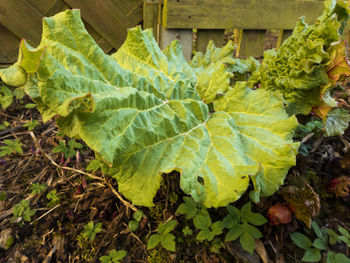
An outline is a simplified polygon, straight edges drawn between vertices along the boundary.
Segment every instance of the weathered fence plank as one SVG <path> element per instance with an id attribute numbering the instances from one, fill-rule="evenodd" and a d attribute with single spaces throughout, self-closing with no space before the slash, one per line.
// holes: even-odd
<path id="1" fill-rule="evenodd" d="M 319 1 L 291 0 L 249 0 L 208 0 L 204 1 L 182 0 L 164 0 L 163 25 L 166 28 L 188 28 L 217 29 L 230 28 L 253 29 L 293 29 L 298 18 L 302 15 L 306 16 L 306 22 L 312 22 L 323 12 L 323 2 Z"/>
<path id="2" fill-rule="evenodd" d="M 183 53 L 186 60 L 191 60 L 192 54 L 192 49 L 193 31 L 188 29 L 179 30 L 175 29 L 165 29 L 161 26 L 160 35 L 160 48 L 164 50 L 167 46 L 171 44 L 171 42 L 177 39 L 180 43 L 183 49 Z"/>
<path id="3" fill-rule="evenodd" d="M 3 26 L 0 23 L 0 62 L 3 63 L 13 63 L 17 58 L 18 52 L 18 48 L 20 41 L 21 40 Z"/>
<path id="4" fill-rule="evenodd" d="M 1 24 L 13 33 L 20 38 L 26 38 L 30 44 L 37 45 L 40 41 L 41 37 L 42 25 L 42 15 L 24 0 L 15 0 L 17 1 L 9 0 L 2 0 L 0 3 L 0 24 Z"/>
<path id="5" fill-rule="evenodd" d="M 115 48 L 119 48 L 124 41 L 126 37 L 127 32 L 127 28 L 135 26 L 135 21 L 137 17 L 130 16 L 133 12 L 140 13 L 139 22 L 143 21 L 142 20 L 142 12 L 136 12 L 135 10 L 139 7 L 142 11 L 142 5 L 136 5 L 136 9 L 129 10 L 129 13 L 125 14 L 121 7 L 125 4 L 123 0 L 106 0 L 102 1 L 94 0 L 64 0 L 73 8 L 80 8 L 82 17 L 87 22 L 104 38 Z M 123 8 L 125 9 L 125 5 Z"/>
<path id="6" fill-rule="evenodd" d="M 144 0 L 143 3 L 143 28 L 152 28 L 154 36 L 158 43 L 159 43 L 159 39 L 161 18 L 161 7 L 162 1 L 158 0 Z"/>
<path id="7" fill-rule="evenodd" d="M 243 30 L 242 34 L 240 38 L 240 42 L 238 48 L 238 53 L 240 57 L 245 57 L 252 56 L 257 57 L 262 55 L 264 50 L 264 42 L 266 35 L 266 30 L 253 30 L 249 29 L 247 30 Z"/>
<path id="8" fill-rule="evenodd" d="M 196 47 L 196 51 L 199 51 L 203 53 L 205 52 L 208 44 L 210 40 L 214 41 L 215 46 L 220 47 L 224 45 L 224 34 L 225 30 L 223 29 L 210 30 L 202 29 L 198 29 L 197 32 Z"/>

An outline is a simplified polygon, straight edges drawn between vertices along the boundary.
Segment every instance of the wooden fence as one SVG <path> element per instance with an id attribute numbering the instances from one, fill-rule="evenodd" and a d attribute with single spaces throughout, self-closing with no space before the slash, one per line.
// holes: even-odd
<path id="1" fill-rule="evenodd" d="M 13 63 L 17 58 L 20 39 L 25 38 L 31 45 L 36 45 L 40 42 L 42 29 L 42 18 L 45 16 L 51 16 L 68 8 L 79 8 L 86 27 L 89 32 L 95 40 L 101 47 L 107 53 L 119 48 L 125 39 L 127 32 L 127 28 L 133 27 L 141 23 L 143 19 L 143 0 L 0 0 L 0 64 L 4 64 Z"/>
<path id="2" fill-rule="evenodd" d="M 104 51 L 108 53 L 118 49 L 126 38 L 127 28 L 133 27 L 143 22 L 144 28 L 153 28 L 155 37 L 162 48 L 166 47 L 173 39 L 179 39 L 183 46 L 185 57 L 190 60 L 193 45 L 198 52 L 204 51 L 209 40 L 213 39 L 217 46 L 221 46 L 224 41 L 224 30 L 240 29 L 238 50 L 239 56 L 258 56 L 262 54 L 267 30 L 278 30 L 279 34 L 277 46 L 288 36 L 300 16 L 306 16 L 306 21 L 312 23 L 323 10 L 323 1 L 319 0 L 0 0 L 0 66 L 12 63 L 17 59 L 19 41 L 23 37 L 34 46 L 38 44 L 41 38 L 42 20 L 43 16 L 51 16 L 68 8 L 81 8 L 81 14 L 87 29 Z M 196 39 L 194 46 L 194 28 Z"/>
<path id="3" fill-rule="evenodd" d="M 305 16 L 308 23 L 313 23 L 323 10 L 323 1 L 319 0 L 162 0 L 144 0 L 144 27 L 153 27 L 156 36 L 159 41 L 160 46 L 163 48 L 176 38 L 180 40 L 184 48 L 185 57 L 189 59 L 191 56 L 193 46 L 198 51 L 204 51 L 210 39 L 214 40 L 215 44 L 220 47 L 223 43 L 225 30 L 239 29 L 239 35 L 237 55 L 242 57 L 251 56 L 261 56 L 263 52 L 267 29 L 279 32 L 278 39 L 276 43 L 277 48 L 285 38 L 289 36 L 300 16 Z M 196 36 L 194 46 L 192 40 L 193 29 L 196 29 Z"/>

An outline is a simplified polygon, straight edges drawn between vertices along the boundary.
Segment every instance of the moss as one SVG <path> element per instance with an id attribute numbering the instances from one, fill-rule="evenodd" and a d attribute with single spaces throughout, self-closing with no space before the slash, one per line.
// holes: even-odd
<path id="1" fill-rule="evenodd" d="M 11 248 L 14 242 L 14 239 L 11 235 L 6 241 L 6 249 L 7 249 Z"/>
<path id="2" fill-rule="evenodd" d="M 162 218 L 163 213 L 164 209 L 164 205 L 162 204 L 158 205 L 156 205 L 156 206 L 149 209 L 149 213 L 151 218 L 157 221 L 161 220 Z"/>
<path id="3" fill-rule="evenodd" d="M 148 261 L 150 263 L 168 262 L 172 262 L 172 260 L 170 258 L 170 253 L 167 251 L 158 246 L 149 252 Z"/>
<path id="4" fill-rule="evenodd" d="M 176 204 L 179 198 L 177 194 L 174 192 L 170 192 L 169 195 L 169 202 L 170 202 L 172 206 Z"/>

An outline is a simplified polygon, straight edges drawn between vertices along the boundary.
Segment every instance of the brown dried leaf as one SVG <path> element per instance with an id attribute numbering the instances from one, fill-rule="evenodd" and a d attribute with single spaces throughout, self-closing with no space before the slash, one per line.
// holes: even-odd
<path id="1" fill-rule="evenodd" d="M 269 263 L 272 261 L 269 258 L 268 254 L 263 243 L 260 239 L 255 239 L 255 250 L 257 254 L 258 254 L 261 259 L 263 263 Z"/>
<path id="2" fill-rule="evenodd" d="M 320 210 L 320 200 L 318 195 L 309 184 L 305 183 L 300 186 L 289 186 L 281 189 L 279 193 L 280 193 L 285 201 L 286 201 L 293 211 L 297 219 L 305 223 L 309 228 L 311 227 L 312 217 L 317 215 Z"/>
<path id="3" fill-rule="evenodd" d="M 333 180 L 329 183 L 327 187 L 328 191 L 333 193 L 338 197 L 348 197 L 350 193 L 349 192 L 350 182 L 350 178 L 345 176 L 341 176 Z"/>

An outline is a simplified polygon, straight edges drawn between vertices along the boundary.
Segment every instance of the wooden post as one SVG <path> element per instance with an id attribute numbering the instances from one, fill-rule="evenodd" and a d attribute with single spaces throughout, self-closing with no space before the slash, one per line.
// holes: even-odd
<path id="1" fill-rule="evenodd" d="M 161 49 L 165 49 L 171 42 L 175 40 L 179 40 L 180 44 L 182 45 L 183 51 L 184 56 L 187 61 L 190 61 L 192 57 L 192 46 L 193 34 L 192 30 L 184 29 L 185 30 L 170 29 L 166 29 L 162 27 L 161 26 L 160 43 L 160 47 Z"/>
<path id="2" fill-rule="evenodd" d="M 250 56 L 257 57 L 262 56 L 264 49 L 264 42 L 266 35 L 266 30 L 242 30 L 242 31 L 239 44 L 237 53 L 238 53 L 240 57 L 246 57 Z"/>
<path id="3" fill-rule="evenodd" d="M 212 30 L 198 29 L 197 32 L 196 47 L 196 51 L 199 51 L 205 54 L 207 46 L 210 40 L 214 41 L 216 47 L 220 47 L 223 46 L 224 42 L 224 34 L 225 30 L 223 29 Z"/>
<path id="4" fill-rule="evenodd" d="M 162 0 L 144 0 L 143 5 L 143 27 L 144 29 L 148 28 L 152 28 L 153 30 L 154 37 L 157 41 L 158 45 L 160 42 L 160 34 L 161 14 Z"/>

